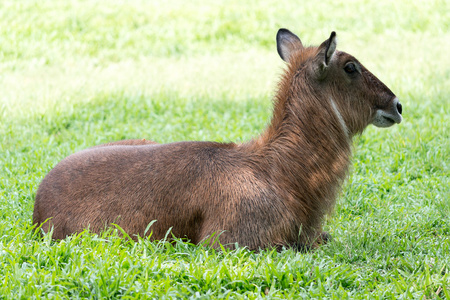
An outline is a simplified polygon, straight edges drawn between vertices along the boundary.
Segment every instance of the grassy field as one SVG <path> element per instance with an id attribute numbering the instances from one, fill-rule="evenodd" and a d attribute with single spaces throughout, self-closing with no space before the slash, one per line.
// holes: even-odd
<path id="1" fill-rule="evenodd" d="M 181 1 L 0 1 L 0 299 L 122 298 L 126 299 L 169 298 L 216 299 L 299 298 L 364 299 L 450 299 L 450 58 L 450 1 L 321 1 L 317 3 L 274 1 Z M 325 229 L 335 237 L 333 242 L 310 253 L 264 251 L 257 254 L 243 249 L 220 251 L 181 242 L 174 245 L 141 239 L 136 242 L 119 238 L 115 229 L 100 235 L 85 233 L 56 242 L 46 237 L 42 240 L 34 234 L 31 222 L 35 193 L 42 178 L 61 159 L 74 152 L 99 143 L 130 138 L 146 138 L 161 142 L 189 140 L 240 141 L 248 139 L 262 131 L 270 118 L 272 93 L 284 65 L 276 52 L 275 35 L 279 27 L 286 27 L 297 33 L 305 44 L 320 44 L 335 29 L 339 38 L 338 48 L 354 55 L 396 93 L 403 104 L 404 122 L 389 129 L 369 127 L 361 137 L 356 138 L 352 172 L 343 188 L 334 213 L 326 219 Z"/>

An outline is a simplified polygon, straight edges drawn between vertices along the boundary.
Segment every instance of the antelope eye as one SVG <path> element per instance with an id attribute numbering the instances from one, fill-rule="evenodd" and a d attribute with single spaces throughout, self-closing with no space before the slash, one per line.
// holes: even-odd
<path id="1" fill-rule="evenodd" d="M 352 74 L 357 71 L 356 68 L 355 64 L 353 63 L 347 63 L 349 64 L 345 65 L 344 70 L 346 73 L 351 74 Z"/>

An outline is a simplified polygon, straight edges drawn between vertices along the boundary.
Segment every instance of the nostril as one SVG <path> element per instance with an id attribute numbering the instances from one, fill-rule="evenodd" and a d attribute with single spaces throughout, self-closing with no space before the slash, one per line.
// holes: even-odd
<path id="1" fill-rule="evenodd" d="M 400 102 L 398 102 L 397 105 L 397 109 L 400 115 L 401 113 L 402 115 L 402 106 Z"/>

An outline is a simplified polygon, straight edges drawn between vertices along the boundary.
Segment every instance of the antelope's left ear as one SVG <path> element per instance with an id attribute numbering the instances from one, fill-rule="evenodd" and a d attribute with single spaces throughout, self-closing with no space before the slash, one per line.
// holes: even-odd
<path id="1" fill-rule="evenodd" d="M 304 49 L 300 38 L 288 30 L 281 27 L 278 32 L 276 38 L 277 46 L 277 50 L 280 56 L 285 62 L 289 63 L 291 59 L 293 54 Z"/>
<path id="2" fill-rule="evenodd" d="M 317 56 L 316 57 L 316 64 L 319 77 L 322 78 L 326 75 L 326 70 L 334 54 L 336 49 L 337 41 L 336 33 L 333 31 L 328 39 L 322 43 L 319 47 L 319 51 Z"/>

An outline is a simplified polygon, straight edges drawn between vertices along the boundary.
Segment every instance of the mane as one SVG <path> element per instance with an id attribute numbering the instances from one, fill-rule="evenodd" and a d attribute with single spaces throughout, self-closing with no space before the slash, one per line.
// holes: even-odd
<path id="1" fill-rule="evenodd" d="M 289 94 L 292 87 L 292 81 L 294 77 L 299 71 L 301 66 L 314 56 L 317 51 L 317 47 L 307 47 L 297 53 L 291 57 L 291 62 L 287 63 L 283 73 L 278 82 L 275 95 L 272 100 L 273 104 L 273 112 L 271 120 L 265 131 L 261 133 L 261 135 L 247 143 L 241 144 L 240 146 L 251 151 L 257 151 L 264 145 L 270 144 L 276 137 L 280 135 L 283 121 L 286 117 L 286 107 L 289 100 Z"/>
<path id="2" fill-rule="evenodd" d="M 270 123 L 268 127 L 259 139 L 260 139 L 259 143 L 268 143 L 281 133 L 279 131 L 282 127 L 283 120 L 286 118 L 286 108 L 290 97 L 291 89 L 293 88 L 292 81 L 295 76 L 300 72 L 301 68 L 306 66 L 306 62 L 314 57 L 317 51 L 317 47 L 308 47 L 307 47 L 291 56 L 290 60 L 281 76 L 277 86 L 276 93 L 273 99 L 273 115 Z"/>

